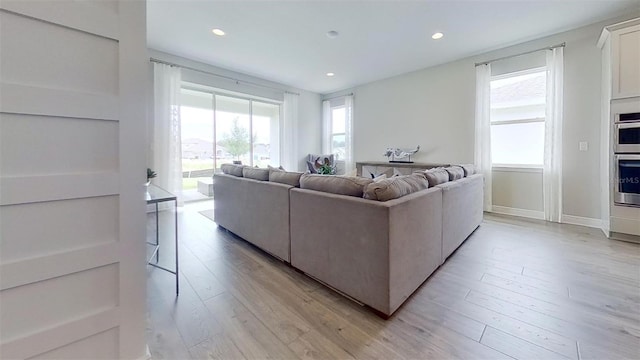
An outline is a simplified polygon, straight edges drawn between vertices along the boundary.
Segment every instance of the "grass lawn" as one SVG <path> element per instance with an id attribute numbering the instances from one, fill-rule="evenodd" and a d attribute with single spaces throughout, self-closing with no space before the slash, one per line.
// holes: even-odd
<path id="1" fill-rule="evenodd" d="M 198 188 L 197 187 L 197 181 L 200 179 L 198 178 L 183 178 L 182 186 L 184 190 L 189 190 Z"/>
<path id="2" fill-rule="evenodd" d="M 213 159 L 182 159 L 182 172 L 198 170 L 205 170 L 213 168 Z M 184 190 L 189 190 L 196 189 L 198 180 L 202 180 L 206 178 L 183 178 L 182 184 Z"/>

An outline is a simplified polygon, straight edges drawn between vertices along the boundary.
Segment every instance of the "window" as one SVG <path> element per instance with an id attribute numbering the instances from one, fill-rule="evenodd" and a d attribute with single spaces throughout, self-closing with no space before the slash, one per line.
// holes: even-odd
<path id="1" fill-rule="evenodd" d="M 503 166 L 542 167 L 544 160 L 545 119 L 546 101 L 546 68 L 543 67 L 520 72 L 492 77 L 491 84 L 490 104 L 491 110 L 491 153 L 493 166 Z"/>
<path id="2" fill-rule="evenodd" d="M 345 127 L 345 106 L 339 106 L 331 109 L 332 119 L 332 128 L 330 138 L 330 153 L 337 155 L 337 159 L 344 160 L 345 158 L 345 134 L 346 136 Z"/>
<path id="3" fill-rule="evenodd" d="M 353 157 L 353 94 L 322 101 L 323 102 L 323 122 L 322 145 L 322 152 L 325 154 L 335 154 L 338 174 L 347 174 L 354 170 Z"/>

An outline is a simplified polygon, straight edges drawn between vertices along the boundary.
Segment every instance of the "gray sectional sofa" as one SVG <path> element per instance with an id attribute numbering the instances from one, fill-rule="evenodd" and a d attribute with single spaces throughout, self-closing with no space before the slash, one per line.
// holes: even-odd
<path id="1" fill-rule="evenodd" d="M 234 233 L 332 288 L 372 308 L 385 318 L 393 314 L 408 298 L 460 245 L 479 225 L 482 220 L 483 176 L 473 174 L 473 168 L 432 169 L 425 172 L 375 182 L 371 179 L 281 172 L 277 169 L 233 168 L 222 168 L 226 174 L 217 175 L 214 184 L 215 201 L 214 216 L 218 225 Z"/>

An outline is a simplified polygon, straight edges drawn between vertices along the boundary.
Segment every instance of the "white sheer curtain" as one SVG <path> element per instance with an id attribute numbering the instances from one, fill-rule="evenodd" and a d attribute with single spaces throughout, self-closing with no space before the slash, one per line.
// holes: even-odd
<path id="1" fill-rule="evenodd" d="M 491 145 L 490 99 L 491 67 L 489 63 L 476 66 L 476 97 L 475 120 L 475 165 L 478 171 L 484 175 L 484 211 L 492 211 L 492 168 Z"/>
<path id="2" fill-rule="evenodd" d="M 181 72 L 180 68 L 154 62 L 154 117 L 152 145 L 153 149 L 153 169 L 157 172 L 157 176 L 152 182 L 157 185 L 176 195 L 181 205 L 182 176 L 181 129 L 179 100 L 181 85 Z"/>
<path id="3" fill-rule="evenodd" d="M 281 164 L 286 170 L 293 171 L 299 171 L 298 147 L 297 140 L 298 108 L 299 95 L 293 93 L 285 92 L 284 97 L 284 110 L 282 138 L 282 149 Z"/>
<path id="4" fill-rule="evenodd" d="M 353 95 L 345 96 L 345 158 L 340 160 L 343 160 L 345 165 L 345 174 L 349 174 L 355 169 L 355 165 L 353 159 Z"/>
<path id="5" fill-rule="evenodd" d="M 543 174 L 544 211 L 546 221 L 561 222 L 562 210 L 562 137 L 563 115 L 563 46 L 546 51 L 547 81 L 545 133 L 544 165 Z"/>
<path id="6" fill-rule="evenodd" d="M 322 126 L 322 154 L 329 154 L 331 150 L 332 119 L 331 107 L 329 99 L 328 100 L 323 101 L 323 108 L 322 115 L 323 113 Z"/>

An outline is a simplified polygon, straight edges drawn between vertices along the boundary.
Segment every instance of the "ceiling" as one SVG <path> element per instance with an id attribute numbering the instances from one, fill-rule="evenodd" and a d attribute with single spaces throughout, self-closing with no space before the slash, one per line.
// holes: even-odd
<path id="1" fill-rule="evenodd" d="M 640 0 L 611 0 L 589 1 L 572 0 L 500 1 L 327 1 L 260 1 L 148 0 L 148 46 L 154 49 L 299 88 L 323 94 L 443 63 L 578 27 L 640 9 Z M 226 31 L 226 36 L 220 37 L 212 33 L 213 27 Z M 332 39 L 325 35 L 330 30 L 339 31 L 339 37 Z M 436 41 L 430 37 L 435 32 L 443 32 L 445 37 Z M 327 71 L 335 73 L 333 77 L 326 76 Z"/>

